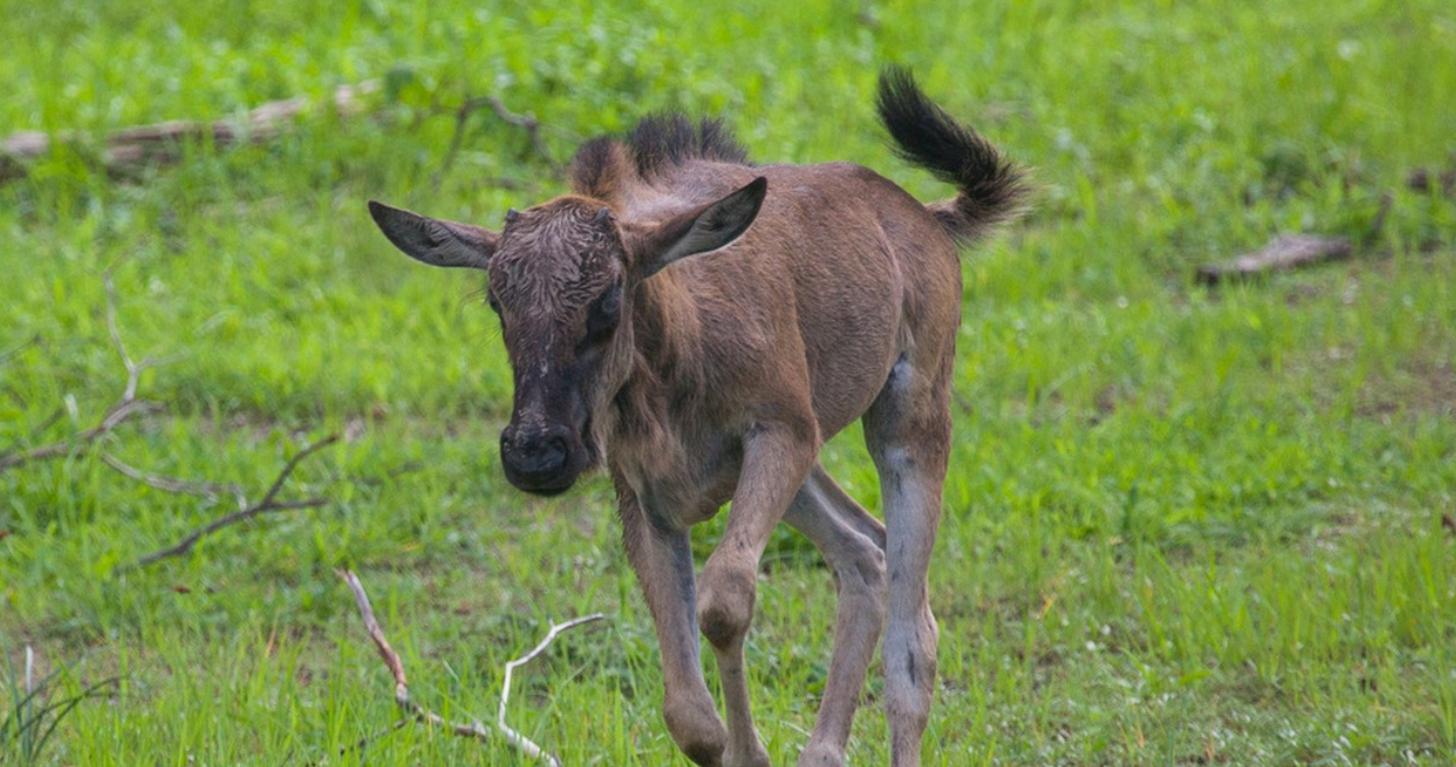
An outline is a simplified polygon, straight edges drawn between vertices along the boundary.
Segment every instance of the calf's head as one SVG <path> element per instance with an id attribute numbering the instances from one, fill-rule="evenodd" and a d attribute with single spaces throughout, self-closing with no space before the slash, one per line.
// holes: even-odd
<path id="1" fill-rule="evenodd" d="M 593 413 L 608 405 L 630 375 L 634 352 L 631 320 L 637 285 L 674 261 L 727 246 L 750 227 L 766 194 L 766 179 L 760 178 L 719 200 L 685 209 L 658 222 L 623 221 L 603 202 L 585 197 L 563 196 L 522 212 L 509 211 L 500 233 L 472 225 L 431 218 L 371 201 L 368 207 L 375 222 L 392 243 L 407 255 L 432 266 L 475 268 L 487 273 L 487 297 L 500 321 L 515 381 L 512 419 L 501 435 L 501 462 L 508 480 L 520 490 L 546 495 L 563 492 L 600 460 L 602 448 L 592 430 Z"/>

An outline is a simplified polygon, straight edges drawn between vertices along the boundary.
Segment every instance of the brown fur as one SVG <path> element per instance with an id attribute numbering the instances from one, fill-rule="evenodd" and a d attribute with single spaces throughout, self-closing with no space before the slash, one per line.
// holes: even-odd
<path id="1" fill-rule="evenodd" d="M 927 207 L 875 172 L 852 164 L 752 166 L 721 124 L 664 116 L 645 121 L 623 141 L 604 137 L 584 144 L 572 164 L 573 193 L 511 217 L 501 235 L 377 206 L 374 215 L 394 243 L 430 264 L 485 266 L 516 377 L 515 412 L 501 444 L 508 477 L 526 490 L 557 493 L 602 456 L 618 494 L 624 542 L 653 616 L 662 648 L 668 731 L 697 764 L 766 765 L 749 710 L 742 646 L 752 615 L 758 562 L 770 532 L 782 520 L 803 531 L 836 571 L 841 603 L 830 675 L 816 729 L 799 763 L 839 765 L 861 686 L 885 619 L 886 691 L 895 765 L 917 764 L 934 678 L 936 632 L 925 585 L 949 447 L 948 393 L 962 293 L 956 241 L 1007 215 L 1018 190 L 1016 173 L 976 134 L 949 121 L 900 73 L 882 80 L 881 110 L 905 153 L 959 186 L 957 199 Z M 881 479 L 887 526 L 867 514 L 815 463 L 821 443 L 861 416 Z M 696 580 L 686 530 L 733 503 L 723 538 Z M 716 654 L 728 712 L 725 730 L 703 680 L 696 636 L 701 629 Z"/>

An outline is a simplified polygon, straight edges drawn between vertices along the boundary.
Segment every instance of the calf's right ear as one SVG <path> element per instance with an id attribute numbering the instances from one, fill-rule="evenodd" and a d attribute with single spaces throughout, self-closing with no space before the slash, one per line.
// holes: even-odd
<path id="1" fill-rule="evenodd" d="M 431 266 L 485 269 L 499 242 L 497 233 L 472 225 L 431 218 L 371 200 L 368 204 L 372 218 L 390 242 L 407 255 Z"/>
<path id="2" fill-rule="evenodd" d="M 759 213 L 767 192 L 767 178 L 759 177 L 748 184 L 720 199 L 674 216 L 665 221 L 639 227 L 631 233 L 629 250 L 633 251 L 639 279 L 645 279 L 674 262 L 686 257 L 719 249 L 730 244 L 748 230 Z"/>

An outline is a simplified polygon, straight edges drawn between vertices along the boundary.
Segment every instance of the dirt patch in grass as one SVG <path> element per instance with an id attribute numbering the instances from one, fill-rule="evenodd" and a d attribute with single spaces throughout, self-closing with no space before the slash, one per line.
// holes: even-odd
<path id="1" fill-rule="evenodd" d="M 1355 412 L 1361 416 L 1384 419 L 1401 412 L 1449 417 L 1456 415 L 1456 369 L 1449 360 L 1437 361 L 1421 358 L 1414 358 L 1405 361 L 1394 374 L 1373 376 L 1361 387 Z"/>

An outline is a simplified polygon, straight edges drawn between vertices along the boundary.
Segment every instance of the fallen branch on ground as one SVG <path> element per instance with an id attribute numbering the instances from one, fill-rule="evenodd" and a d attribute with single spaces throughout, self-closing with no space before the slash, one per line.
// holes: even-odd
<path id="1" fill-rule="evenodd" d="M 127 174 L 153 162 L 172 162 L 181 158 L 180 145 L 189 141 L 208 140 L 217 147 L 243 143 L 260 143 L 276 138 L 296 119 L 311 107 L 312 103 L 308 98 L 296 97 L 266 103 L 249 111 L 240 119 L 225 119 L 208 122 L 177 120 L 126 128 L 113 132 L 105 138 L 100 160 L 109 172 Z M 47 155 L 57 141 L 44 132 L 26 131 L 10 135 L 0 143 L 0 182 L 24 176 L 24 162 Z M 328 101 L 336 113 L 342 116 L 357 114 L 364 109 L 360 97 L 378 90 L 378 82 L 370 80 L 356 85 L 339 86 Z M 84 143 L 79 136 L 72 134 L 57 137 L 60 144 Z"/>
<path id="2" fill-rule="evenodd" d="M 498 708 L 497 727 L 511 744 L 529 756 L 546 761 L 554 767 L 559 767 L 560 763 L 555 757 L 545 752 L 535 743 L 508 725 L 506 716 L 512 685 L 512 677 L 514 669 L 529 662 L 539 656 L 561 633 L 584 624 L 604 619 L 604 615 L 596 613 L 552 625 L 545 636 L 531 651 L 505 664 L 504 675 Z"/>
<path id="3" fill-rule="evenodd" d="M 88 445 L 109 433 L 133 416 L 146 411 L 156 409 L 158 405 L 138 399 L 137 392 L 141 373 L 157 363 L 147 358 L 138 363 L 132 359 L 120 335 L 116 319 L 116 300 L 114 284 L 109 274 L 103 277 L 106 294 L 106 321 L 111 341 L 125 368 L 126 378 L 122 394 L 116 402 L 109 407 L 97 425 L 63 440 L 27 450 L 18 450 L 0 456 L 0 472 L 34 461 L 49 459 L 67 455 L 74 449 Z"/>
<path id="4" fill-rule="evenodd" d="M 165 164 L 178 161 L 182 156 L 181 146 L 188 142 L 206 141 L 217 147 L 241 144 L 259 144 L 275 139 L 314 105 L 308 98 L 296 97 L 266 103 L 249 111 L 240 118 L 210 121 L 176 120 L 119 129 L 107 135 L 102 142 L 99 161 L 113 175 L 131 176 L 149 164 Z M 457 121 L 436 181 L 448 172 L 463 143 L 465 125 L 472 113 L 488 107 L 499 119 L 524 131 L 535 153 L 554 169 L 560 169 L 541 134 L 541 124 L 533 114 L 512 112 L 498 96 L 472 97 L 453 110 Z M 40 131 L 21 131 L 0 140 L 0 184 L 26 176 L 26 164 L 50 153 L 57 144 L 84 145 L 87 138 L 74 132 L 53 137 Z M 328 102 L 337 115 L 346 117 L 364 112 L 363 97 L 380 89 L 378 81 L 370 80 L 354 85 L 344 85 L 335 89 Z M 518 183 L 508 179 L 495 179 L 494 183 L 507 186 Z"/>
<path id="5" fill-rule="evenodd" d="M 215 483 L 186 480 L 149 473 L 125 463 L 110 453 L 102 453 L 100 459 L 110 467 L 124 476 L 159 490 L 171 493 L 199 496 L 209 500 L 215 500 L 224 495 L 232 496 L 236 501 L 239 509 L 246 509 L 248 505 L 244 491 L 240 486 L 230 483 Z"/>
<path id="6" fill-rule="evenodd" d="M 125 569 L 140 568 L 163 559 L 185 555 L 204 537 L 225 528 L 267 513 L 321 507 L 330 502 L 326 497 L 313 497 L 302 500 L 289 501 L 279 500 L 278 496 L 287 480 L 301 462 L 313 454 L 339 441 L 339 434 L 332 434 L 303 448 L 287 462 L 259 501 L 249 504 L 239 495 L 241 509 L 218 518 L 189 534 L 176 544 L 141 557 Z M 205 486 L 200 483 L 187 483 L 181 480 L 150 477 L 164 484 L 187 488 L 173 491 L 197 494 Z"/>
<path id="7" fill-rule="evenodd" d="M 1196 274 L 1197 282 L 1211 286 L 1224 282 L 1254 279 L 1275 271 L 1283 271 L 1349 257 L 1354 249 L 1347 238 L 1312 235 L 1281 235 L 1256 252 L 1243 255 L 1231 261 L 1199 267 Z"/>
<path id="8" fill-rule="evenodd" d="M 388 668 L 395 682 L 395 702 L 407 716 L 390 727 L 391 732 L 411 720 L 442 728 L 458 736 L 487 740 L 492 733 L 481 721 L 451 722 L 414 701 L 410 696 L 406 674 L 401 660 L 388 641 L 374 614 L 370 601 L 356 574 L 349 570 L 341 569 L 336 572 L 350 588 L 367 631 L 378 653 Z M 558 759 L 508 725 L 506 717 L 514 669 L 536 658 L 561 634 L 578 626 L 604 619 L 604 615 L 598 613 L 554 624 L 543 639 L 528 653 L 506 664 L 502 686 L 496 727 L 509 743 L 529 757 L 543 761 L 554 767 L 561 767 Z M 368 744 L 372 738 L 366 738 L 353 746 L 359 748 Z"/>
<path id="9" fill-rule="evenodd" d="M 166 492 L 199 496 L 212 501 L 227 495 L 235 499 L 238 510 L 218 518 L 189 534 L 178 543 L 142 557 L 119 571 L 146 566 L 159 560 L 188 554 L 202 538 L 225 528 L 267 513 L 325 506 L 330 501 L 321 495 L 301 500 L 280 500 L 279 496 L 286 482 L 304 459 L 341 439 L 338 434 L 333 434 L 300 450 L 288 461 L 256 503 L 250 503 L 239 485 L 185 480 L 154 474 L 129 465 L 113 455 L 103 452 L 100 458 L 107 466 L 128 478 Z M 140 375 L 157 363 L 149 358 L 138 362 L 132 358 L 121 335 L 116 314 L 116 291 L 110 273 L 103 276 L 106 298 L 105 318 L 110 340 L 126 371 L 126 378 L 120 398 L 109 407 L 97 425 L 56 442 L 29 449 L 17 449 L 0 454 L 0 472 L 32 462 L 64 456 L 98 441 L 136 414 L 159 408 L 157 404 L 138 399 Z M 30 432 L 32 436 L 44 431 L 65 413 L 63 407 Z"/>

